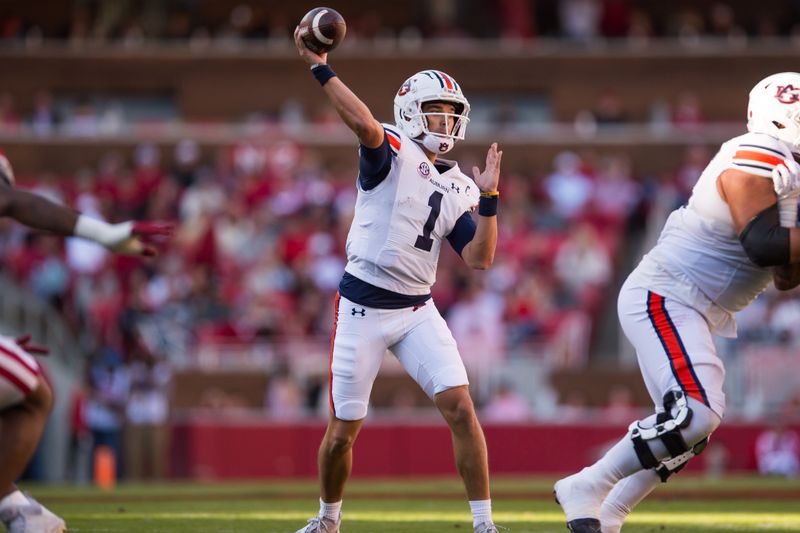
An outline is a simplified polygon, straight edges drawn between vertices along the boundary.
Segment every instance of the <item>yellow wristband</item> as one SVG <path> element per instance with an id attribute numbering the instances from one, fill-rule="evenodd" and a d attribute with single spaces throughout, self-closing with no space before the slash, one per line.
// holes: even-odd
<path id="1" fill-rule="evenodd" d="M 496 191 L 488 191 L 486 192 L 481 192 L 480 195 L 482 197 L 487 197 L 489 198 L 494 197 L 498 197 L 500 192 Z"/>

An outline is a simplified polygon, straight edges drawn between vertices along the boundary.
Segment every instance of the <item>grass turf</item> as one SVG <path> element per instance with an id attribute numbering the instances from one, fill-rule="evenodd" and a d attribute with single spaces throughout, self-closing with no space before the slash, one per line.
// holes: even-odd
<path id="1" fill-rule="evenodd" d="M 26 487 L 47 506 L 65 518 L 71 532 L 225 532 L 292 533 L 318 511 L 316 481 L 275 481 L 258 483 L 123 485 L 112 491 L 70 487 Z M 629 517 L 624 533 L 752 532 L 757 531 L 800 532 L 800 481 L 753 478 L 728 478 L 718 481 L 684 477 L 661 487 Z M 427 480 L 355 480 L 349 485 L 344 506 L 343 533 L 471 532 L 471 520 L 460 484 L 456 479 Z M 562 513 L 550 496 L 551 478 L 496 478 L 493 483 L 493 503 L 495 520 L 515 533 L 566 532 Z"/>

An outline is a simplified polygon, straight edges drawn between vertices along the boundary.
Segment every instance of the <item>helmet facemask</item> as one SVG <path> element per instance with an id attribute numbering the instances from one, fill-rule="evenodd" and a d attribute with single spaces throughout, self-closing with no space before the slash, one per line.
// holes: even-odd
<path id="1" fill-rule="evenodd" d="M 456 141 L 464 139 L 466 127 L 470 119 L 464 111 L 465 106 L 457 102 L 439 101 L 431 102 L 419 102 L 420 111 L 414 115 L 421 117 L 422 129 L 422 144 L 429 150 L 434 153 L 443 154 L 451 150 Z M 438 111 L 428 111 L 426 112 L 422 110 L 426 105 L 434 102 L 453 105 L 455 109 L 454 112 Z M 448 131 L 444 133 L 430 131 L 430 118 L 438 117 L 447 125 Z M 453 125 L 450 129 L 451 119 Z"/>
<path id="2" fill-rule="evenodd" d="M 775 126 L 781 130 L 785 130 L 780 138 L 791 145 L 792 153 L 800 153 L 800 107 L 799 107 L 786 114 L 786 120 L 778 125 Z"/>
<path id="3" fill-rule="evenodd" d="M 464 139 L 469 117 L 470 106 L 454 79 L 442 72 L 429 70 L 417 73 L 406 81 L 396 95 L 394 103 L 396 125 L 407 135 L 433 153 L 442 154 L 451 150 L 456 141 Z M 428 117 L 440 117 L 448 123 L 453 119 L 453 126 L 449 133 L 430 132 Z M 454 105 L 454 113 L 446 111 L 433 111 L 423 112 L 423 106 L 436 102 Z"/>

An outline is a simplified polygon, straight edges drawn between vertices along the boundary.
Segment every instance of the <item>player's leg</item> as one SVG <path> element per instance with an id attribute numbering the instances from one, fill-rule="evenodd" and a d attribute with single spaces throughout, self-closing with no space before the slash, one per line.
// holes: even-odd
<path id="1" fill-rule="evenodd" d="M 620 321 L 627 336 L 636 349 L 645 382 L 660 412 L 642 421 L 632 423 L 629 432 L 599 461 L 574 475 L 559 481 L 555 486 L 556 495 L 574 531 L 600 531 L 600 505 L 618 481 L 643 469 L 658 469 L 667 476 L 704 448 L 708 436 L 719 425 L 724 408 L 722 385 L 724 370 L 717 356 L 705 319 L 692 309 L 666 300 L 646 290 L 624 286 L 620 294 Z"/>
<path id="2" fill-rule="evenodd" d="M 467 374 L 457 349 L 456 343 L 446 324 L 433 303 L 429 302 L 415 311 L 407 310 L 409 333 L 391 348 L 409 374 L 433 400 L 451 429 L 454 453 L 458 471 L 463 480 L 472 512 L 475 531 L 497 531 L 492 523 L 487 446 L 469 393 Z"/>
<path id="3" fill-rule="evenodd" d="M 64 521 L 18 490 L 14 482 L 24 471 L 37 447 L 52 406 L 52 394 L 49 386 L 41 375 L 38 364 L 35 359 L 21 349 L 10 339 L 0 337 L 0 520 L 10 532 L 39 531 L 47 533 L 59 533 L 65 529 Z"/>
<path id="4" fill-rule="evenodd" d="M 660 423 L 655 414 L 644 420 L 634 422 L 631 427 L 638 426 L 640 430 L 631 430 L 596 463 L 556 483 L 555 488 L 556 497 L 567 515 L 568 521 L 584 518 L 592 519 L 599 526 L 600 506 L 617 482 L 644 469 L 663 470 L 666 477 L 703 450 L 711 433 L 720 424 L 720 418 L 703 404 L 690 397 L 681 410 L 684 415 L 675 410 L 666 411 L 675 417 Z M 636 449 L 637 434 L 651 432 L 652 436 L 640 440 L 642 448 Z M 691 418 L 684 427 L 674 421 Z M 667 431 L 658 430 L 664 427 Z"/>
<path id="5" fill-rule="evenodd" d="M 671 475 L 681 469 L 696 453 L 700 453 L 707 443 L 706 441 L 684 456 L 659 465 L 658 469 L 645 469 L 623 479 L 616 484 L 604 501 L 601 508 L 601 523 L 603 533 L 619 533 L 625 519 L 640 502 L 661 483 L 666 482 Z M 723 414 L 724 396 L 721 391 L 724 375 L 721 365 L 714 364 L 718 358 L 712 353 L 711 340 L 703 326 L 693 330 L 692 324 L 698 321 L 681 319 L 682 338 L 688 336 L 694 346 L 692 350 L 702 376 L 700 380 L 704 386 L 706 395 L 711 397 L 710 405 L 715 413 Z M 663 314 L 656 309 L 651 313 L 656 320 Z M 658 384 L 647 380 L 649 388 L 659 388 Z M 697 405 L 694 410 L 701 411 L 704 407 Z M 710 415 L 710 419 L 714 421 L 714 415 Z M 706 407 L 710 404 L 703 402 Z M 659 302 L 653 298 L 655 304 Z"/>
<path id="6" fill-rule="evenodd" d="M 49 387 L 41 376 L 37 376 L 34 389 L 12 405 L 0 411 L 0 500 L 16 490 L 14 483 L 17 478 L 22 474 L 36 449 L 52 406 L 52 395 Z M 9 382 L 0 377 L 4 384 L 7 392 L 10 390 Z M 7 398 L 12 395 L 6 394 Z"/>
<path id="7" fill-rule="evenodd" d="M 463 385 L 435 394 L 434 403 L 440 411 L 451 430 L 454 454 L 458 471 L 464 482 L 469 501 L 484 500 L 490 498 L 488 464 L 488 455 L 484 436 L 476 415 L 473 403 L 467 385 Z"/>
<path id="8" fill-rule="evenodd" d="M 382 323 L 385 310 L 365 308 L 337 295 L 335 307 L 335 319 L 331 342 L 329 391 L 330 419 L 318 452 L 318 463 L 320 483 L 320 513 L 296 533 L 336 533 L 339 529 L 343 492 L 352 468 L 353 456 L 352 448 L 367 412 L 370 393 L 385 352 L 387 348 Z"/>
<path id="9" fill-rule="evenodd" d="M 619 481 L 604 500 L 600 510 L 600 518 L 602 533 L 619 533 L 625 520 L 635 507 L 663 481 L 654 469 L 646 469 L 635 473 Z"/>
<path id="10" fill-rule="evenodd" d="M 363 419 L 351 421 L 339 419 L 331 415 L 325 435 L 321 443 L 318 454 L 318 464 L 321 487 L 321 500 L 326 503 L 332 503 L 341 502 L 346 482 L 349 477 L 352 467 L 352 448 L 363 423 Z"/>

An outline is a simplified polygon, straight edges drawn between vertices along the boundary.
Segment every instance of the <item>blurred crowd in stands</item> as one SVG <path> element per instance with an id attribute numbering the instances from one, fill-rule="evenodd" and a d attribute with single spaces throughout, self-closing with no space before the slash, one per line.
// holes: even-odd
<path id="1" fill-rule="evenodd" d="M 274 375 L 262 403 L 276 418 L 302 414 L 324 395 L 317 372 L 301 383 L 295 371 L 309 355 L 316 356 L 325 372 L 325 339 L 331 334 L 334 296 L 345 265 L 344 244 L 355 201 L 355 157 L 352 167 L 327 168 L 313 150 L 288 142 L 266 145 L 243 142 L 220 151 L 214 161 L 203 160 L 197 143 L 185 139 L 169 155 L 153 144 L 140 144 L 133 153 L 109 152 L 98 163 L 71 176 L 18 176 L 20 186 L 93 216 L 116 222 L 129 219 L 177 220 L 177 236 L 155 261 L 117 256 L 90 242 L 33 233 L 5 219 L 0 221 L 0 249 L 4 273 L 61 311 L 90 355 L 85 394 L 74 399 L 75 446 L 91 432 L 93 445 L 109 445 L 121 455 L 124 424 L 156 433 L 168 416 L 168 390 L 171 370 L 197 364 L 201 353 L 226 354 L 226 346 L 285 346 L 272 360 Z M 610 299 L 618 250 L 628 227 L 640 227 L 654 184 L 637 179 L 623 154 L 600 156 L 562 152 L 547 176 L 504 175 L 501 231 L 495 266 L 484 274 L 473 274 L 450 248 L 443 251 L 433 296 L 452 326 L 468 368 L 500 364 L 508 357 L 551 358 L 548 364 L 572 366 L 586 364 L 593 324 Z M 231 394 L 208 392 L 199 408 L 242 407 Z M 317 351 L 305 354 L 296 342 L 316 338 Z"/>
<path id="2" fill-rule="evenodd" d="M 169 158 L 155 144 L 138 145 L 131 159 L 123 152 L 109 152 L 92 168 L 82 169 L 73 176 L 19 176 L 21 186 L 92 215 L 114 221 L 136 218 L 179 220 L 178 236 L 156 262 L 112 256 L 90 243 L 69 238 L 63 246 L 57 238 L 34 234 L 4 221 L 2 244 L 5 270 L 42 298 L 60 308 L 76 327 L 91 324 L 98 346 L 167 353 L 179 360 L 190 356 L 195 338 L 229 337 L 247 342 L 301 335 L 328 335 L 331 319 L 329 306 L 344 268 L 344 243 L 355 199 L 354 168 L 325 168 L 314 151 L 288 141 L 267 145 L 244 142 L 219 151 L 216 161 L 201 161 L 199 147 L 191 140 L 180 141 Z M 495 267 L 483 276 L 471 274 L 452 251 L 444 252 L 434 293 L 441 308 L 452 314 L 453 329 L 468 331 L 471 323 L 508 328 L 505 334 L 476 336 L 505 339 L 496 351 L 555 335 L 574 309 L 597 313 L 614 271 L 614 259 L 629 218 L 642 216 L 643 185 L 622 153 L 596 157 L 564 151 L 554 160 L 551 174 L 539 177 L 510 174 L 504 180 L 503 224 Z M 139 333 L 141 323 L 149 323 L 148 335 Z M 475 322 L 475 309 L 487 316 Z"/>
<path id="3" fill-rule="evenodd" d="M 749 37 L 800 36 L 800 4 L 796 1 L 779 2 L 755 11 L 755 16 L 744 16 L 734 8 L 742 6 L 743 1 L 679 2 L 669 3 L 626 0 L 466 0 L 406 1 L 400 6 L 379 7 L 373 2 L 351 0 L 337 5 L 348 22 L 348 38 L 344 46 L 354 46 L 360 40 L 395 39 L 403 46 L 415 46 L 425 39 L 458 40 L 469 38 L 520 40 L 542 38 L 558 38 L 579 43 L 586 43 L 605 38 L 627 39 L 635 43 L 644 43 L 653 38 L 674 38 L 689 44 L 706 37 L 740 41 Z M 56 8 L 65 15 L 51 23 L 52 17 L 41 15 L 22 16 L 11 11 L 0 12 L 0 39 L 36 44 L 43 39 L 62 39 L 78 44 L 92 40 L 112 41 L 133 47 L 152 40 L 189 41 L 194 47 L 212 44 L 233 45 L 246 41 L 263 40 L 288 47 L 297 14 L 283 2 L 212 2 L 208 0 L 148 0 L 141 2 L 130 0 L 74 0 Z"/>
<path id="4" fill-rule="evenodd" d="M 131 127 L 139 125 L 150 132 L 168 134 L 177 125 L 206 128 L 213 122 L 192 123 L 181 116 L 177 104 L 169 99 L 125 99 L 113 94 L 97 94 L 89 98 L 40 90 L 17 101 L 13 93 L 0 91 L 0 134 L 17 135 L 22 134 L 44 139 L 55 136 L 82 139 L 99 138 L 139 132 Z M 509 113 L 501 97 L 483 98 L 470 123 L 471 131 L 485 132 L 499 128 L 512 130 L 517 134 L 546 131 L 557 124 L 571 124 L 575 132 L 583 138 L 589 138 L 600 132 L 617 131 L 627 125 L 638 126 L 645 125 L 654 134 L 673 132 L 699 132 L 708 121 L 697 96 L 688 90 L 669 100 L 655 95 L 645 113 L 634 114 L 615 90 L 607 88 L 588 101 L 574 116 L 558 116 L 548 98 L 530 105 L 540 111 L 537 119 L 527 117 L 523 102 L 514 113 Z M 315 126 L 322 131 L 343 126 L 329 105 L 306 106 L 295 100 L 286 100 L 272 108 L 256 110 L 219 125 L 233 127 L 232 132 L 261 131 L 283 131 L 290 134 L 305 126 Z M 737 127 L 741 121 L 735 116 Z"/>
<path id="5" fill-rule="evenodd" d="M 355 167 L 325 167 L 315 150 L 287 141 L 267 145 L 243 142 L 220 150 L 215 157 L 203 157 L 199 145 L 188 139 L 178 143 L 170 154 L 154 144 L 142 143 L 133 153 L 109 152 L 92 168 L 84 168 L 72 176 L 18 176 L 21 186 L 105 220 L 162 219 L 179 221 L 177 235 L 156 261 L 111 255 L 93 243 L 32 233 L 8 221 L 0 220 L 0 247 L 3 272 L 63 313 L 93 359 L 88 380 L 94 389 L 107 388 L 107 397 L 116 407 L 97 417 L 101 426 L 122 415 L 120 409 L 138 410 L 130 398 L 140 382 L 144 391 L 167 386 L 169 368 L 203 363 L 204 353 L 218 366 L 228 346 L 280 346 L 266 361 L 274 367 L 287 369 L 284 390 L 265 394 L 265 403 L 274 415 L 312 406 L 305 393 L 318 386 L 319 373 L 298 371 L 307 353 L 298 342 L 313 338 L 323 349 L 332 325 L 332 301 L 345 264 L 344 244 L 355 199 Z M 661 176 L 638 176 L 624 153 L 562 152 L 553 160 L 551 173 L 539 177 L 511 172 L 503 177 L 502 221 L 495 264 L 485 273 L 470 272 L 451 249 L 443 249 L 434 294 L 456 337 L 468 368 L 485 369 L 515 358 L 541 359 L 550 367 L 583 368 L 596 347 L 599 320 L 614 309 L 616 283 L 628 270 L 645 235 L 644 230 L 657 231 L 668 211 L 685 201 L 698 174 L 711 156 L 705 147 L 693 145 L 675 171 Z M 741 338 L 777 344 L 800 344 L 796 328 L 800 305 L 790 296 L 769 292 L 742 319 Z M 157 419 L 167 416 L 164 402 L 143 394 L 144 411 Z M 215 396 L 206 402 L 211 406 L 227 404 Z M 324 363 L 324 353 L 311 352 Z M 466 154 L 465 168 L 474 162 Z"/>
<path id="6" fill-rule="evenodd" d="M 204 345 L 278 343 L 302 337 L 327 338 L 332 325 L 332 300 L 345 265 L 344 244 L 355 199 L 355 167 L 327 168 L 313 150 L 286 141 L 266 146 L 243 142 L 220 151 L 214 161 L 203 160 L 197 143 L 185 139 L 168 155 L 152 144 L 140 144 L 133 153 L 109 152 L 98 163 L 71 176 L 19 176 L 20 185 L 91 215 L 113 221 L 148 218 L 180 221 L 176 237 L 157 260 L 149 261 L 112 255 L 91 243 L 36 234 L 3 219 L 0 243 L 5 273 L 62 312 L 99 364 L 166 360 L 179 365 L 195 362 Z M 560 364 L 579 365 L 586 361 L 593 321 L 608 302 L 620 243 L 631 220 L 642 218 L 651 185 L 636 178 L 624 154 L 596 157 L 565 152 L 557 157 L 548 176 L 505 175 L 501 231 L 496 263 L 486 274 L 472 274 L 451 249 L 443 250 L 434 296 L 460 342 L 468 366 L 501 360 L 514 351 L 534 357 L 530 346 L 555 345 Z"/>

